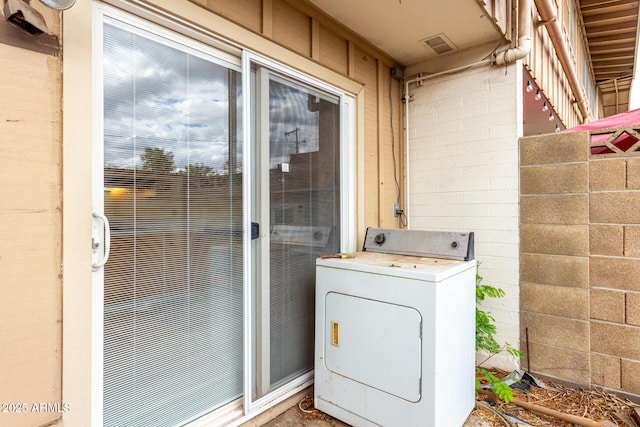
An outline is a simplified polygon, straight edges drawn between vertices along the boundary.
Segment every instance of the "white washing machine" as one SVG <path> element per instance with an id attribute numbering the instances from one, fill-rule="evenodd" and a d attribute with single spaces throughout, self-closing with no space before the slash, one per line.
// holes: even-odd
<path id="1" fill-rule="evenodd" d="M 354 426 L 385 426 L 460 427 L 474 407 L 475 335 L 475 289 L 476 263 L 473 259 L 473 233 L 459 233 L 369 228 L 367 232 L 363 251 L 356 253 L 355 258 L 317 259 L 316 269 L 315 386 L 314 392 L 315 404 L 318 409 Z"/>

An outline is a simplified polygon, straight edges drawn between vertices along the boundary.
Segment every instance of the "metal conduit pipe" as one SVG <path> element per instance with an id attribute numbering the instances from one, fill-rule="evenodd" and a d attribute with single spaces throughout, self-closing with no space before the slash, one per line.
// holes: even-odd
<path id="1" fill-rule="evenodd" d="M 556 17 L 556 11 L 552 0 L 535 0 L 535 4 L 540 15 L 542 21 L 547 28 L 548 33 L 567 78 L 578 107 L 582 116 L 582 123 L 586 123 L 592 119 L 583 90 L 581 83 L 579 79 L 568 48 L 564 38 L 564 35 L 560 23 Z"/>
<path id="2" fill-rule="evenodd" d="M 532 42 L 532 19 L 531 14 L 532 0 L 518 0 L 518 39 L 517 46 L 495 54 L 495 65 L 501 65 L 510 63 L 523 58 L 530 53 Z"/>

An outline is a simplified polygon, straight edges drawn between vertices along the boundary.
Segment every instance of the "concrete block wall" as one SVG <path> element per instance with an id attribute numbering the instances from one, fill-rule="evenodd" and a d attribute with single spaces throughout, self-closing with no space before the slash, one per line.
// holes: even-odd
<path id="1" fill-rule="evenodd" d="M 476 258 L 481 262 L 480 272 L 485 282 L 505 289 L 506 297 L 498 300 L 487 300 L 483 307 L 491 312 L 498 326 L 497 340 L 517 346 L 519 338 L 518 272 L 519 268 L 518 223 L 518 138 L 522 135 L 521 104 L 521 64 L 513 64 L 506 68 L 481 67 L 424 81 L 423 87 L 409 87 L 413 99 L 409 106 L 408 176 L 409 187 L 408 210 L 411 229 L 431 229 L 475 232 Z M 512 370 L 518 362 L 505 355 L 491 359 L 490 364 Z"/>
<path id="2" fill-rule="evenodd" d="M 640 399 L 640 245 L 640 215 L 637 209 L 640 204 L 640 157 L 590 155 L 589 133 L 583 132 L 544 135 L 520 139 L 520 183 L 521 268 L 520 273 L 521 348 L 527 353 L 523 365 L 536 373 L 552 378 L 586 386 L 597 385 Z"/>
<path id="3" fill-rule="evenodd" d="M 640 157 L 606 158 L 602 156 L 593 156 L 590 166 L 590 281 L 592 298 L 590 303 L 592 364 L 591 383 L 640 396 L 640 250 L 640 209 L 640 186 L 638 180 L 640 173 Z"/>

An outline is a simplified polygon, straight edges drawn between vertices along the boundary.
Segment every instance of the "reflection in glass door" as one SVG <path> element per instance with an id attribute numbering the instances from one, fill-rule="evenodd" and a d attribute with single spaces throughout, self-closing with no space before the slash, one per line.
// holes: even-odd
<path id="1" fill-rule="evenodd" d="M 319 255 L 340 252 L 340 101 L 338 97 L 305 83 L 291 79 L 259 66 L 256 71 L 258 139 L 261 202 L 258 207 L 261 224 L 268 225 L 269 231 L 260 243 L 261 261 L 257 293 L 259 312 L 257 316 L 257 397 L 262 396 L 312 370 L 314 353 L 315 283 L 315 261 Z"/>
<path id="2" fill-rule="evenodd" d="M 239 398 L 243 392 L 243 291 L 241 127 L 238 103 L 240 78 L 237 65 L 214 56 L 130 27 L 107 17 L 104 23 L 103 80 L 104 94 L 103 181 L 96 186 L 111 224 L 111 256 L 104 269 L 103 394 L 103 420 L 105 426 L 162 426 L 181 425 Z"/>

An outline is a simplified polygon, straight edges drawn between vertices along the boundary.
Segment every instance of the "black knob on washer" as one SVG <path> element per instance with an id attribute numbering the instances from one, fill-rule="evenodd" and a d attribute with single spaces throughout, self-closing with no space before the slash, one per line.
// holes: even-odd
<path id="1" fill-rule="evenodd" d="M 374 238 L 375 243 L 379 244 L 377 245 L 382 245 L 385 241 L 385 235 L 381 233 L 382 234 L 377 234 Z"/>

